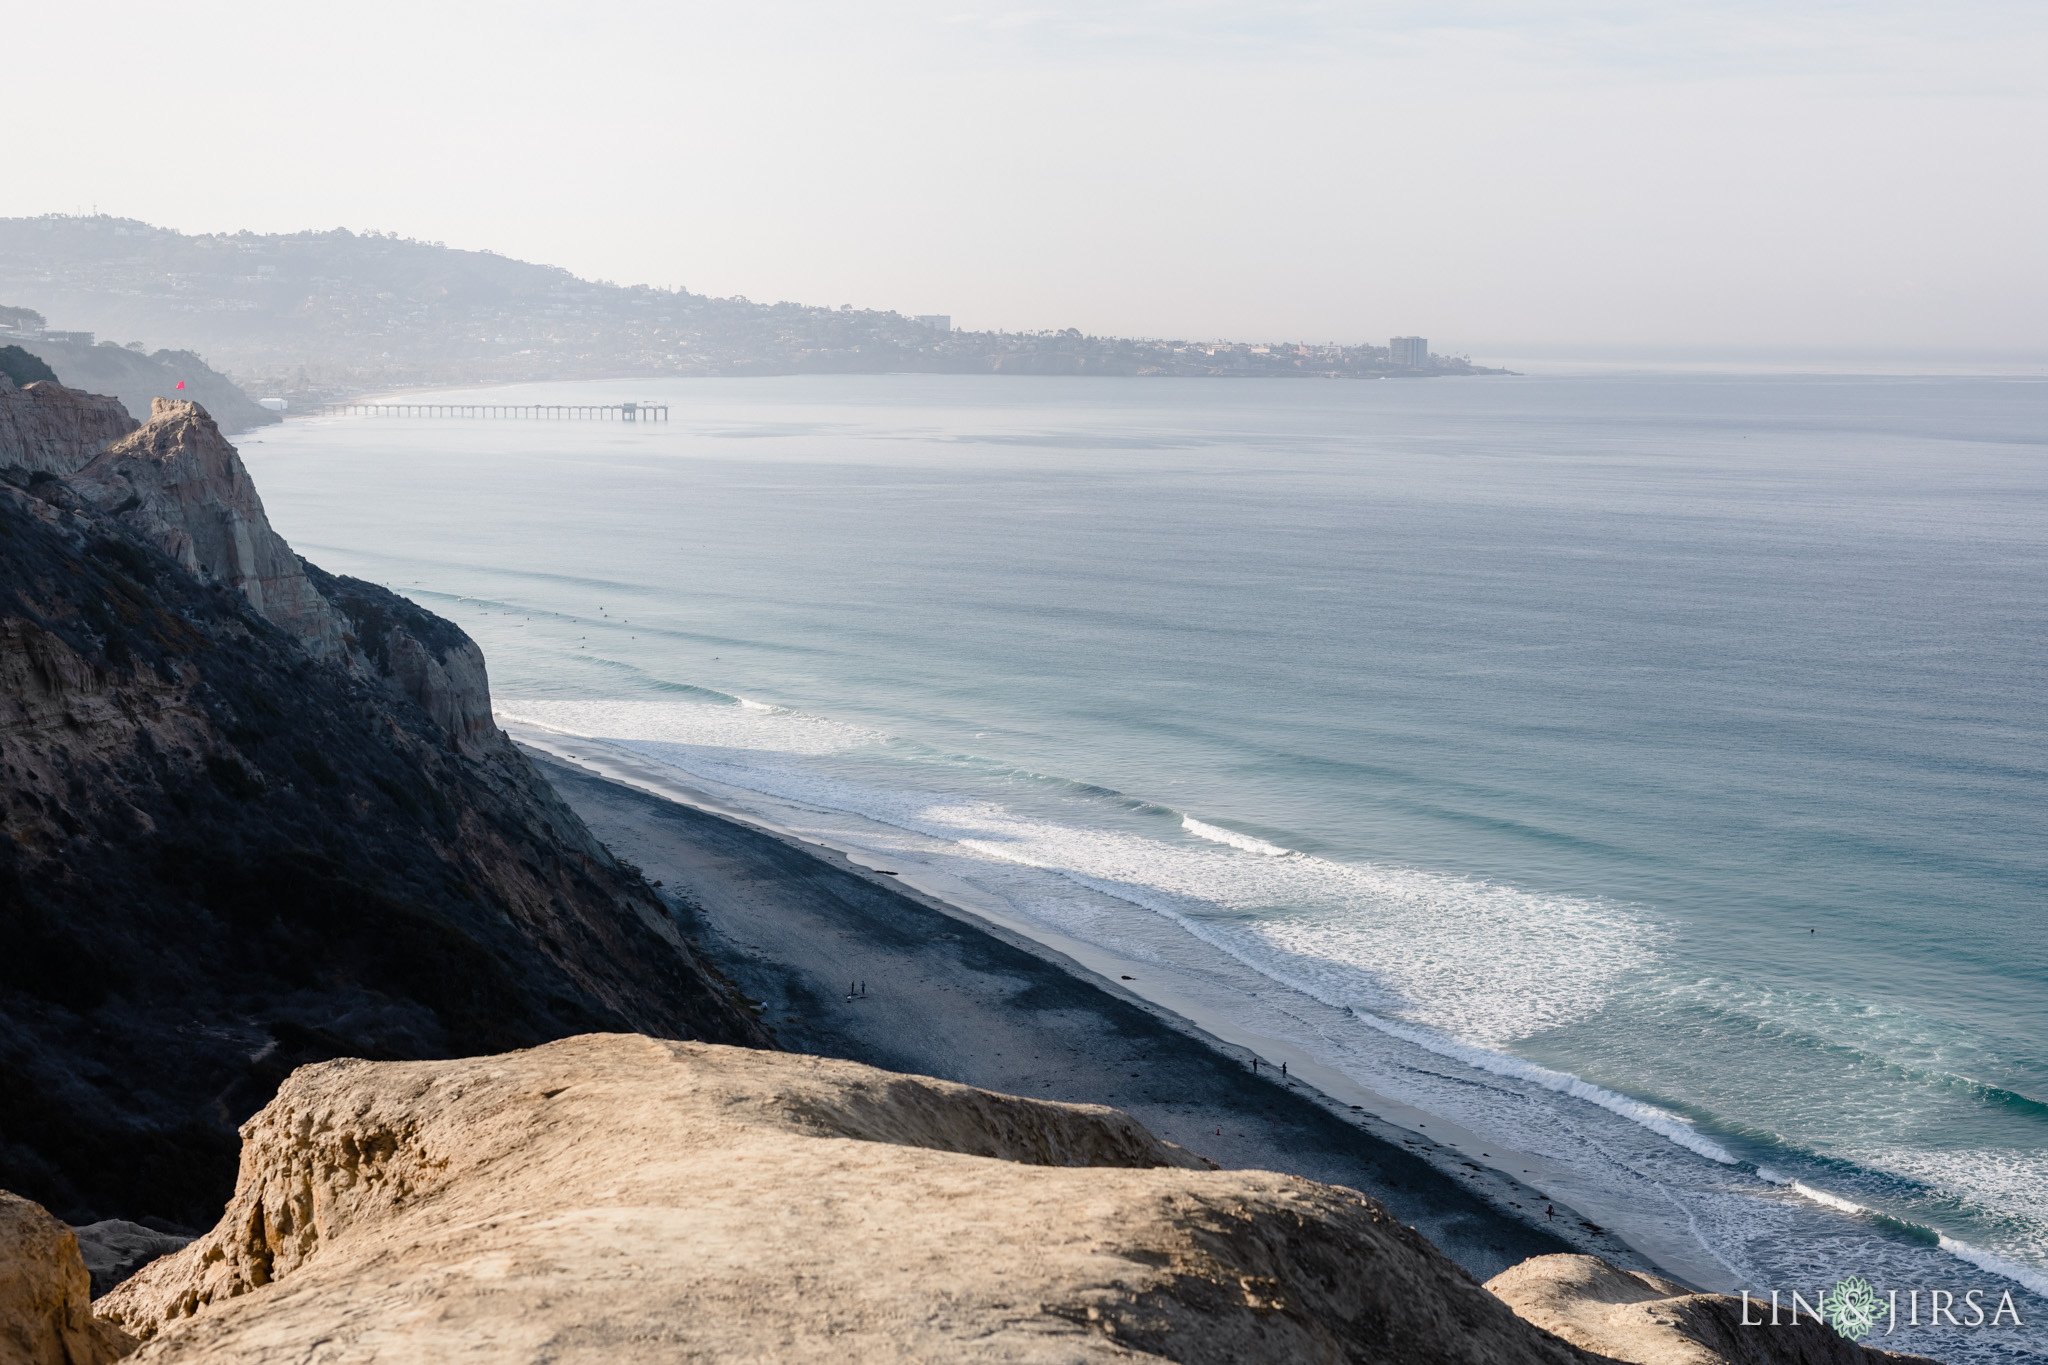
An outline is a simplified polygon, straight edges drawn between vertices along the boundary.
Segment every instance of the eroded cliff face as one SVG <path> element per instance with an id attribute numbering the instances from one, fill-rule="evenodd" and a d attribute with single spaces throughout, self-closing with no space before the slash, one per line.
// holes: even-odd
<path id="1" fill-rule="evenodd" d="M 217 1226 L 94 1303 L 109 1324 L 145 1341 L 135 1361 L 553 1362 L 905 1360 L 959 1362 L 1317 1362 L 1402 1365 L 1935 1365 L 1855 1345 L 1823 1326 L 1745 1331 L 1734 1303 L 1585 1256 L 1536 1257 L 1482 1287 L 1371 1197 L 1271 1171 L 1219 1170 L 1111 1108 L 1036 1100 L 835 1060 L 617 1035 L 592 1035 L 503 1056 L 410 1064 L 341 1060 L 298 1070 L 246 1126 L 236 1191 Z"/>
<path id="2" fill-rule="evenodd" d="M 313 587 L 298 557 L 271 527 L 254 486 L 237 452 L 197 404 L 156 398 L 150 420 L 74 471 L 64 471 L 69 488 L 99 513 L 117 518 L 202 580 L 222 583 L 242 593 L 259 613 L 295 637 L 315 658 L 328 659 L 346 652 L 344 624 L 335 608 Z"/>
<path id="3" fill-rule="evenodd" d="M 334 606 L 341 617 L 353 663 L 366 676 L 375 678 L 395 697 L 419 705 L 465 752 L 476 754 L 508 744 L 493 720 L 485 661 L 481 650 L 458 628 L 385 589 L 352 578 L 330 575 L 307 563 L 305 572 L 320 595 Z"/>
<path id="4" fill-rule="evenodd" d="M 117 399 L 73 390 L 45 381 L 18 388 L 0 378 L 0 467 L 18 468 L 34 474 L 59 475 L 72 473 L 100 452 L 138 427 Z"/>
<path id="5" fill-rule="evenodd" d="M 0 394 L 0 430 L 22 430 L 58 410 L 77 419 L 41 427 L 40 468 L 0 468 L 0 860 L 0 1182 L 78 1224 L 116 1217 L 201 1228 L 232 1188 L 237 1123 L 262 1105 L 293 1066 L 327 1056 L 432 1057 L 503 1049 L 603 1027 L 762 1045 L 765 1036 L 693 959 L 654 893 L 605 851 L 491 722 L 481 657 L 460 630 L 379 588 L 310 571 L 271 530 L 238 459 L 197 408 L 172 404 L 101 451 L 95 405 L 30 387 Z"/>
<path id="6" fill-rule="evenodd" d="M 614 1035 L 575 1038 L 509 1056 L 401 1065 L 340 1061 L 298 1071 L 247 1127 L 236 1196 L 211 1234 L 147 1268 L 94 1306 L 149 1342 L 135 1359 L 229 1362 L 303 1358 L 310 1342 L 336 1359 L 402 1361 L 922 1360 L 927 1361 L 1398 1361 L 1408 1365 L 1578 1365 L 1587 1355 L 1521 1320 L 1375 1202 L 1355 1192 L 1267 1172 L 1215 1170 L 1113 1109 L 1038 1101 L 832 1060 Z"/>

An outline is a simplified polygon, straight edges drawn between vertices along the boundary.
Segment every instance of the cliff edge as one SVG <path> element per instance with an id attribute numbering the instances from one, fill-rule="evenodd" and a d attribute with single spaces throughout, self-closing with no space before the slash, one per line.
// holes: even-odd
<path id="1" fill-rule="evenodd" d="M 420 1063 L 331 1062 L 298 1070 L 247 1126 L 236 1194 L 215 1229 L 94 1303 L 107 1324 L 144 1341 L 136 1363 L 186 1361 L 621 1362 L 687 1360 L 1033 1362 L 1371 1362 L 1375 1365 L 1933 1365 L 1858 1347 L 1823 1327 L 1747 1332 L 1724 1319 L 1721 1300 L 1584 1256 L 1537 1257 L 1485 1287 L 1359 1192 L 1271 1172 L 1216 1169 L 1112 1108 L 1029 1099 L 843 1061 L 621 1035 L 590 1035 L 503 1056 Z"/>
<path id="2" fill-rule="evenodd" d="M 236 1196 L 212 1234 L 146 1268 L 95 1307 L 147 1341 L 136 1361 L 252 1361 L 299 1357 L 316 1341 L 325 1359 L 409 1361 L 861 1360 L 1030 1361 L 1134 1360 L 1221 1361 L 1585 1362 L 1587 1355 L 1527 1324 L 1368 1197 L 1274 1173 L 1213 1170 L 1113 1109 L 1032 1100 L 825 1059 L 615 1035 L 573 1038 L 509 1056 L 404 1064 L 339 1061 L 299 1070 L 248 1126 Z"/>
<path id="3" fill-rule="evenodd" d="M 697 963 L 652 890 L 606 851 L 493 724 L 481 653 L 456 627 L 373 585 L 319 574 L 277 537 L 234 450 L 197 405 L 163 402 L 139 429 L 107 401 L 42 382 L 0 391 L 0 870 L 0 1182 L 76 1225 L 121 1218 L 173 1233 L 209 1226 L 233 1187 L 238 1127 L 297 1065 L 343 1055 L 398 1059 L 494 1052 L 603 1028 L 766 1046 L 761 1029 Z"/>

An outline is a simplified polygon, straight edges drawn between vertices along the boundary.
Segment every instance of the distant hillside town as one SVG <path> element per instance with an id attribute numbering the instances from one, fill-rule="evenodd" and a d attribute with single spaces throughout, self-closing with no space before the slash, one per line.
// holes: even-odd
<path id="1" fill-rule="evenodd" d="M 1273 344 L 1096 337 L 1079 332 L 973 332 L 953 330 L 950 317 L 709 297 L 679 290 L 582 280 L 565 270 L 388 234 L 348 232 L 190 235 L 108 215 L 0 219 L 0 304 L 0 343 L 43 339 L 68 346 L 194 352 L 269 406 L 290 408 L 401 387 L 642 376 L 900 372 L 1359 378 L 1497 374 L 1466 359 L 1431 354 L 1423 337 L 1396 337 L 1388 346 Z"/>
<path id="2" fill-rule="evenodd" d="M 193 400 L 203 405 L 225 433 L 236 434 L 280 420 L 287 404 L 282 398 L 256 403 L 227 376 L 216 371 L 192 351 L 160 348 L 151 354 L 140 341 L 123 346 L 109 341 L 96 342 L 93 334 L 48 329 L 44 316 L 32 309 L 0 305 L 0 371 L 18 386 L 46 376 L 72 388 L 117 398 L 136 421 L 148 421 L 155 396 Z"/>

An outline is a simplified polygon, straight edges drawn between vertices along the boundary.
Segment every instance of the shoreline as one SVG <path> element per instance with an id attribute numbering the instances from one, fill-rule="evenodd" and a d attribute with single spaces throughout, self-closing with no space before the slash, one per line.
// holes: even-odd
<path id="1" fill-rule="evenodd" d="M 1650 1253 L 1555 1194 L 1558 1170 L 1377 1093 L 1271 1039 L 1248 1034 L 1146 981 L 1144 965 L 1017 921 L 966 888 L 936 887 L 879 869 L 857 852 L 785 830 L 730 807 L 644 759 L 596 740 L 514 721 L 506 728 L 603 842 L 659 883 L 700 948 L 750 999 L 784 1046 L 1005 1091 L 1120 1108 L 1162 1136 L 1226 1167 L 1269 1169 L 1354 1188 L 1378 1198 L 1481 1280 L 1529 1256 L 1572 1250 L 1692 1283 L 1702 1278 L 1680 1257 Z M 846 982 L 888 983 L 869 1000 L 848 996 Z M 884 1011 L 902 1011 L 907 1022 L 889 1024 Z M 1059 1008 L 1048 1012 L 1038 997 L 1058 997 Z"/>

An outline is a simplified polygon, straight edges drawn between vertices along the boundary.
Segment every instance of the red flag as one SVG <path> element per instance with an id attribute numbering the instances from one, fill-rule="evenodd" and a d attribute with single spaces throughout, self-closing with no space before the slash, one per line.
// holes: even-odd
<path id="1" fill-rule="evenodd" d="M 178 381 L 174 388 L 181 390 L 185 387 L 185 381 Z"/>

